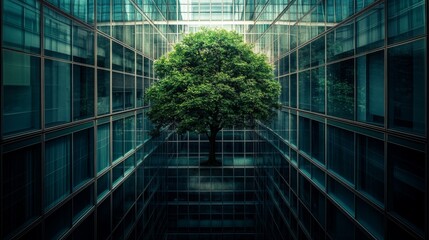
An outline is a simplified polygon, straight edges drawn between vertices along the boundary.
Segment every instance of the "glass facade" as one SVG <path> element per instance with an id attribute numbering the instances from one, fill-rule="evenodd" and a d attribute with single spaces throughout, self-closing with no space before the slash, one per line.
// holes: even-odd
<path id="1" fill-rule="evenodd" d="M 0 60 L 0 180 L 0 239 L 301 239 L 428 239 L 428 96 L 427 65 L 427 0 L 259 0 L 255 1 L 233 0 L 156 0 L 152 1 L 132 0 L 3 0 L 0 4 Z M 208 154 L 209 143 L 205 137 L 190 133 L 179 136 L 166 129 L 158 138 L 150 135 L 152 126 L 146 114 L 150 104 L 144 100 L 145 90 L 157 80 L 152 63 L 171 49 L 186 34 L 204 27 L 235 30 L 259 52 L 264 53 L 275 68 L 275 76 L 283 87 L 279 101 L 282 105 L 271 123 L 259 123 L 255 129 L 224 129 L 218 134 L 217 157 L 222 160 L 222 167 L 204 167 L 199 164 Z"/>

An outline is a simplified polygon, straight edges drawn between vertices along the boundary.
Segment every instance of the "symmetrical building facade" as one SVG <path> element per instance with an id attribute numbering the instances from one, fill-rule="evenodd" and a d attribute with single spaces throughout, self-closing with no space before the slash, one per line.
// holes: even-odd
<path id="1" fill-rule="evenodd" d="M 429 239 L 428 159 L 427 0 L 168 0 L 1 0 L 0 121 L 0 238 L 5 239 L 205 239 L 213 236 L 217 239 Z M 151 126 L 146 114 L 149 105 L 144 98 L 144 92 L 156 79 L 152 64 L 187 33 L 196 31 L 202 27 L 224 28 L 237 31 L 260 52 L 264 52 L 275 67 L 275 74 L 282 87 L 281 108 L 272 123 L 260 123 L 256 129 L 225 129 L 219 135 L 218 153 L 223 167 L 202 167 L 198 163 L 208 155 L 208 140 L 191 133 L 180 137 L 168 131 L 155 138 L 150 136 Z"/>

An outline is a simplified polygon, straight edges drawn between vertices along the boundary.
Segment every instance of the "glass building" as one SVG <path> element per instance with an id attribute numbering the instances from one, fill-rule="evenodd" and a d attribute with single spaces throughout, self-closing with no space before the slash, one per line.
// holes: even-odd
<path id="1" fill-rule="evenodd" d="M 7 239 L 235 239 L 429 239 L 428 118 L 427 0 L 127 0 L 1 0 L 0 121 L 0 239 Z M 259 123 L 255 129 L 225 129 L 218 134 L 218 157 L 224 164 L 220 167 L 200 166 L 200 162 L 208 156 L 208 138 L 190 133 L 179 136 L 172 131 L 166 131 L 156 138 L 150 136 L 151 124 L 146 115 L 148 103 L 144 101 L 144 92 L 157 78 L 153 70 L 153 61 L 167 53 L 186 33 L 198 31 L 201 27 L 224 28 L 239 32 L 245 41 L 254 44 L 255 51 L 264 53 L 275 67 L 275 75 L 282 87 L 280 99 L 282 106 L 272 123 Z"/>

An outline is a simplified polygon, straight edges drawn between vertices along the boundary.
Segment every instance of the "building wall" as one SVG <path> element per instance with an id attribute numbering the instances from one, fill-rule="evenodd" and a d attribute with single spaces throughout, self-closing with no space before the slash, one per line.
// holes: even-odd
<path id="1" fill-rule="evenodd" d="M 427 88 L 427 1 L 401 1 L 397 0 L 379 1 L 328 1 L 291 1 L 274 23 L 253 40 L 257 42 L 257 47 L 271 56 L 276 66 L 277 77 L 282 86 L 281 102 L 282 107 L 275 122 L 261 126 L 258 133 L 271 144 L 262 143 L 258 151 L 262 154 L 258 170 L 260 188 L 265 189 L 265 209 L 261 212 L 268 216 L 267 232 L 276 232 L 268 235 L 273 239 L 303 238 L 326 239 L 428 239 L 428 188 Z M 285 235 L 283 229 L 290 229 Z"/>
<path id="2" fill-rule="evenodd" d="M 151 21 L 158 15 L 154 10 L 149 17 L 143 10 L 152 11 L 156 6 L 128 1 L 93 0 L 85 1 L 51 1 L 3 0 L 1 4 L 1 151 L 0 181 L 1 185 L 1 217 L 0 238 L 5 239 L 17 238 L 30 239 L 107 239 L 138 238 L 145 235 L 145 239 L 160 239 L 165 227 L 162 223 L 166 221 L 165 188 L 165 167 L 168 161 L 166 135 L 154 139 L 149 136 L 150 125 L 145 114 L 148 105 L 144 100 L 144 91 L 155 79 L 152 68 L 153 60 L 166 52 L 167 42 L 163 33 Z"/>

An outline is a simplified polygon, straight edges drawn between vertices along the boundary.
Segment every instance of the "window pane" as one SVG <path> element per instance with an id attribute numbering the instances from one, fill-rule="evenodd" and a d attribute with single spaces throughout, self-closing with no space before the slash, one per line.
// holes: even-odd
<path id="1" fill-rule="evenodd" d="M 425 0 L 411 0 L 407 1 L 397 0 L 389 0 L 387 4 L 388 24 L 388 39 L 389 43 L 405 40 L 425 33 L 426 24 L 425 7 Z"/>
<path id="2" fill-rule="evenodd" d="M 296 74 L 292 74 L 291 76 L 290 74 L 290 107 L 296 108 L 297 106 L 297 76 Z"/>
<path id="3" fill-rule="evenodd" d="M 123 64 L 124 58 L 124 47 L 121 45 L 113 41 L 112 42 L 112 52 L 111 50 L 112 58 L 112 69 L 115 70 L 123 72 L 124 70 L 124 62 Z"/>
<path id="4" fill-rule="evenodd" d="M 354 217 L 355 210 L 354 201 L 354 196 L 353 192 L 352 192 L 344 186 L 332 178 L 330 176 L 328 179 L 328 192 L 331 197 L 345 210 Z"/>
<path id="5" fill-rule="evenodd" d="M 47 127 L 69 122 L 71 121 L 71 65 L 67 63 L 49 60 L 45 58 L 45 124 Z"/>
<path id="6" fill-rule="evenodd" d="M 44 203 L 45 209 L 49 209 L 55 205 L 63 199 L 70 193 L 71 169 L 71 157 L 70 136 L 66 136 L 46 142 L 45 151 L 45 161 L 44 168 L 45 166 L 44 177 Z"/>
<path id="7" fill-rule="evenodd" d="M 98 97 L 97 104 L 97 109 L 98 115 L 106 114 L 110 112 L 110 73 L 109 71 L 101 70 L 100 68 L 97 72 L 97 99 Z"/>
<path id="8" fill-rule="evenodd" d="M 388 67 L 389 121 L 389 128 L 423 135 L 425 134 L 425 116 L 426 111 L 425 94 L 426 82 L 425 71 L 426 67 L 425 60 L 426 51 L 425 47 L 426 43 L 423 39 L 409 44 L 399 46 L 394 48 L 388 49 Z"/>
<path id="9" fill-rule="evenodd" d="M 366 203 L 358 198 L 357 197 L 356 206 L 356 219 L 371 233 L 379 239 L 384 239 L 384 218 L 382 214 Z"/>
<path id="10" fill-rule="evenodd" d="M 281 90 L 280 101 L 283 105 L 288 106 L 289 106 L 289 76 L 283 76 L 285 77 L 280 77 L 279 80 L 281 86 Z"/>
<path id="11" fill-rule="evenodd" d="M 83 190 L 79 192 L 76 196 L 73 197 L 73 222 L 75 222 L 79 220 L 93 205 L 93 198 L 94 198 L 93 194 L 94 190 L 93 188 L 93 184 L 90 185 Z M 87 237 L 91 236 L 92 235 L 87 235 Z M 76 238 L 74 239 L 78 239 L 80 238 Z"/>
<path id="12" fill-rule="evenodd" d="M 363 16 L 358 18 L 356 21 L 356 49 L 358 53 L 383 46 L 385 37 L 384 32 L 385 34 L 384 21 L 384 4 L 380 4 L 372 9 Z"/>
<path id="13" fill-rule="evenodd" d="M 365 55 L 356 59 L 357 69 L 356 68 L 357 80 L 357 120 L 384 126 L 384 51 L 380 51 L 372 54 Z"/>
<path id="14" fill-rule="evenodd" d="M 94 63 L 94 33 L 90 30 L 85 28 L 80 25 L 74 24 L 73 27 L 73 61 L 93 65 Z"/>
<path id="15" fill-rule="evenodd" d="M 109 70 L 110 66 L 110 40 L 102 35 L 98 34 L 97 37 L 97 63 L 98 67 L 108 68 Z"/>
<path id="16" fill-rule="evenodd" d="M 141 77 L 137 77 L 136 80 L 136 107 L 142 107 L 144 103 L 144 89 L 143 78 Z"/>
<path id="17" fill-rule="evenodd" d="M 118 111 L 124 110 L 124 75 L 119 73 L 112 73 L 112 108 L 113 112 Z"/>
<path id="18" fill-rule="evenodd" d="M 354 184 L 354 133 L 338 128 L 329 125 L 328 130 L 328 144 L 327 148 L 328 152 L 328 168 L 332 171 L 336 173 L 349 183 Z"/>
<path id="19" fill-rule="evenodd" d="M 354 59 L 345 61 L 329 65 L 327 68 L 327 76 L 328 104 L 327 106 L 328 114 L 334 116 L 347 119 L 354 120 Z"/>
<path id="20" fill-rule="evenodd" d="M 99 200 L 103 197 L 109 192 L 110 188 L 110 171 L 107 172 L 107 173 L 102 176 L 98 178 L 97 183 L 97 195 Z"/>
<path id="21" fill-rule="evenodd" d="M 94 116 L 94 69 L 89 67 L 85 67 L 77 65 L 73 65 L 73 119 L 76 120 L 82 119 Z"/>
<path id="22" fill-rule="evenodd" d="M 354 22 L 350 22 L 346 24 L 339 27 L 333 31 L 327 34 L 327 58 L 328 62 L 329 62 L 351 56 L 354 54 Z"/>
<path id="23" fill-rule="evenodd" d="M 69 59 L 71 58 L 71 38 L 72 34 L 71 27 L 71 21 L 68 19 L 45 7 L 44 10 L 44 41 L 45 55 L 54 57 L 58 58 Z"/>
<path id="24" fill-rule="evenodd" d="M 4 1 L 2 16 L 3 20 L 3 32 L 8 34 L 3 34 L 3 47 L 13 48 L 14 49 L 38 53 L 40 52 L 40 16 L 39 12 L 40 5 L 38 1 L 28 2 L 25 3 L 9 0 Z"/>
<path id="25" fill-rule="evenodd" d="M 358 174 L 357 178 L 358 183 L 357 185 L 358 189 L 371 199 L 376 201 L 380 204 L 384 206 L 384 145 L 383 141 L 361 135 L 358 135 L 357 156 L 357 165 L 358 169 L 357 174 Z"/>
<path id="26" fill-rule="evenodd" d="M 324 123 L 319 122 L 315 121 L 311 121 L 311 155 L 313 159 L 324 165 L 325 165 L 325 160 L 324 156 L 325 152 L 325 134 Z"/>
<path id="27" fill-rule="evenodd" d="M 73 8 L 73 15 L 82 20 L 90 24 L 94 22 L 94 0 L 81 0 L 79 1 L 74 1 L 72 2 Z"/>
<path id="28" fill-rule="evenodd" d="M 310 70 L 307 70 L 307 71 L 299 73 L 299 97 L 298 95 L 299 101 L 299 108 L 305 110 L 310 110 L 311 93 Z"/>
<path id="29" fill-rule="evenodd" d="M 325 67 L 319 67 L 321 68 L 312 69 L 311 72 L 311 97 L 310 95 L 311 101 L 311 111 L 315 112 L 324 113 L 325 111 Z"/>
<path id="30" fill-rule="evenodd" d="M 93 147 L 94 149 L 93 140 L 94 142 L 93 135 L 93 129 L 91 128 L 73 134 L 73 187 L 76 188 L 83 184 L 93 176 Z"/>
<path id="31" fill-rule="evenodd" d="M 299 58 L 299 62 L 298 60 L 299 65 L 299 69 L 302 70 L 310 67 L 311 60 L 310 57 L 310 44 L 307 44 L 307 45 L 303 47 L 298 50 Z"/>
<path id="32" fill-rule="evenodd" d="M 134 76 L 126 75 L 125 76 L 125 109 L 127 109 L 134 108 L 135 106 L 135 78 Z"/>
<path id="33" fill-rule="evenodd" d="M 5 240 L 9 237 L 5 237 L 40 215 L 41 211 L 40 207 L 41 199 L 41 173 L 40 150 L 40 145 L 32 145 L 34 146 L 27 147 L 7 153 L 2 156 L 1 181 L 2 195 L 1 194 L 2 213 L 1 215 L 3 231 L 0 236 Z"/>
<path id="34" fill-rule="evenodd" d="M 44 223 L 45 223 L 44 228 L 45 228 L 44 235 L 44 239 L 58 239 L 71 227 L 72 223 L 72 218 L 71 214 L 72 210 L 72 205 L 71 201 L 68 201 L 68 202 L 55 211 L 55 212 L 47 217 Z"/>
<path id="35" fill-rule="evenodd" d="M 129 73 L 135 73 L 135 52 L 130 49 L 126 48 L 124 48 L 125 52 L 125 59 L 124 57 L 125 65 L 125 71 Z"/>
<path id="36" fill-rule="evenodd" d="M 122 157 L 124 154 L 124 123 L 123 119 L 120 119 L 113 122 L 113 161 L 115 161 Z"/>
<path id="37" fill-rule="evenodd" d="M 325 63 L 325 37 L 323 36 L 319 38 L 311 43 L 311 66 L 313 67 L 321 65 Z"/>
<path id="38" fill-rule="evenodd" d="M 310 121 L 308 118 L 300 117 L 299 118 L 299 149 L 305 153 L 310 156 L 310 144 L 311 140 L 310 129 Z"/>
<path id="39" fill-rule="evenodd" d="M 331 217 L 327 217 L 327 231 L 329 235 L 333 239 L 350 239 L 350 240 L 354 239 L 354 226 L 352 222 L 335 206 L 327 200 L 327 215 Z"/>
<path id="40" fill-rule="evenodd" d="M 123 152 L 127 152 L 133 149 L 134 148 L 134 144 L 135 138 L 134 136 L 135 132 L 135 128 L 134 130 L 135 122 L 134 124 L 135 119 L 134 116 L 130 116 L 132 117 L 127 117 L 125 120 L 125 151 Z"/>
<path id="41" fill-rule="evenodd" d="M 426 162 L 424 153 L 401 146 L 393 144 L 388 144 L 388 160 L 389 168 L 388 172 L 389 176 L 388 195 L 389 202 L 388 202 L 390 211 L 394 212 L 413 226 L 418 231 L 422 234 L 424 234 L 425 213 L 425 195 L 426 191 L 425 186 L 425 162 Z"/>
<path id="42" fill-rule="evenodd" d="M 97 172 L 99 173 L 110 165 L 110 123 L 98 126 L 97 135 Z"/>
<path id="43" fill-rule="evenodd" d="M 47 2 L 49 2 L 68 13 L 72 12 L 71 11 L 71 0 L 47 0 Z"/>
<path id="44" fill-rule="evenodd" d="M 40 59 L 35 57 L 30 56 L 9 51 L 3 51 L 3 96 L 3 131 L 5 134 L 40 128 Z"/>
<path id="45" fill-rule="evenodd" d="M 111 8 L 110 0 L 98 0 L 96 1 L 97 5 L 97 28 L 101 31 L 105 33 L 110 34 L 110 6 Z"/>

